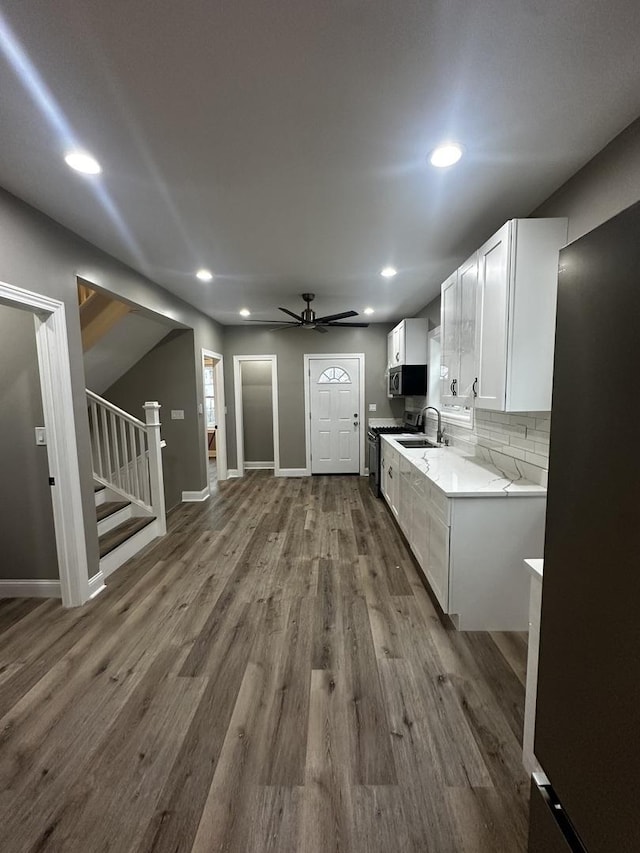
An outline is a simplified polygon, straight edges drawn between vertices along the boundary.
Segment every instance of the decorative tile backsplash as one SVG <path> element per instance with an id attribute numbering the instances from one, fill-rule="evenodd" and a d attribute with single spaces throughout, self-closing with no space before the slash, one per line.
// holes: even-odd
<path id="1" fill-rule="evenodd" d="M 476 408 L 472 429 L 443 421 L 445 438 L 449 438 L 450 444 L 491 464 L 512 478 L 522 477 L 540 485 L 547 486 L 550 427 L 550 412 L 501 413 Z M 432 412 L 427 412 L 427 434 L 435 436 L 437 420 Z M 415 411 L 425 403 L 418 398 L 411 398 L 410 408 Z"/>

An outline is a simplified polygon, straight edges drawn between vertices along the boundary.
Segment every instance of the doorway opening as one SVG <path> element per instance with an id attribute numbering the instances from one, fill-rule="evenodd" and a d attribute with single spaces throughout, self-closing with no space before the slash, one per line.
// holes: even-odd
<path id="1" fill-rule="evenodd" d="M 64 302 L 59 301 L 0 281 L 0 303 L 29 312 L 34 316 L 36 341 L 49 480 L 59 577 L 59 592 L 63 605 L 68 607 L 81 605 L 103 586 L 100 572 L 89 580 L 86 542 L 70 366 Z M 31 595 L 51 595 L 51 591 L 41 592 L 35 584 Z"/>
<path id="2" fill-rule="evenodd" d="M 207 475 L 207 486 L 210 494 L 215 493 L 219 481 L 228 479 L 227 464 L 224 386 L 224 374 L 223 355 L 202 348 L 203 404 L 204 448 L 205 468 Z"/>
<path id="3" fill-rule="evenodd" d="M 280 476 L 278 402 L 277 355 L 234 356 L 234 393 L 236 428 L 237 468 L 239 476 L 243 476 L 245 469 L 262 469 L 273 470 L 276 476 Z"/>

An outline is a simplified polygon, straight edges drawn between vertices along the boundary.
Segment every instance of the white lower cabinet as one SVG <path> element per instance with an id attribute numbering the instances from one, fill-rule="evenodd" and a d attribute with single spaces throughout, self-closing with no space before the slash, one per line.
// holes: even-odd
<path id="1" fill-rule="evenodd" d="M 387 488 L 383 472 L 383 494 L 392 510 L 433 593 L 443 610 L 459 630 L 527 631 L 529 618 L 529 596 L 528 579 L 521 569 L 523 555 L 542 552 L 546 501 L 543 494 L 539 496 L 500 497 L 479 495 L 450 498 L 404 456 L 386 445 L 384 460 Z"/>

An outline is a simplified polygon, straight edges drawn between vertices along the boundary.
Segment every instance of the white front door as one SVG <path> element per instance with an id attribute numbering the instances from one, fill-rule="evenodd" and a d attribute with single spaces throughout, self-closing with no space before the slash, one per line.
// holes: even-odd
<path id="1" fill-rule="evenodd" d="M 310 358 L 310 404 L 311 473 L 359 473 L 360 467 L 359 450 L 361 413 L 359 409 L 360 392 L 359 379 L 360 362 L 358 358 Z"/>

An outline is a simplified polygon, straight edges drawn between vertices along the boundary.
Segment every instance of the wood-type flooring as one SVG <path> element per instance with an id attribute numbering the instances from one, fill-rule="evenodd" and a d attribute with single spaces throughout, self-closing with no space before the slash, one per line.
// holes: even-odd
<path id="1" fill-rule="evenodd" d="M 521 763 L 525 636 L 458 633 L 442 624 L 385 505 L 371 496 L 365 477 L 275 479 L 266 472 L 252 472 L 243 479 L 219 483 L 215 495 L 205 503 L 183 505 L 169 515 L 169 533 L 109 578 L 107 589 L 82 609 L 64 610 L 56 600 L 0 600 L 0 850 L 4 853 L 135 853 L 462 853 L 519 853 L 525 851 L 529 787 Z"/>

